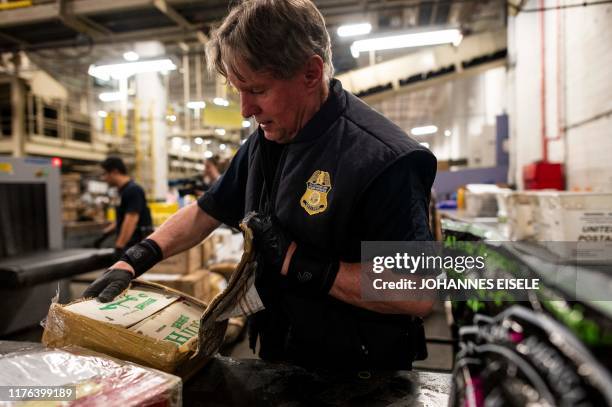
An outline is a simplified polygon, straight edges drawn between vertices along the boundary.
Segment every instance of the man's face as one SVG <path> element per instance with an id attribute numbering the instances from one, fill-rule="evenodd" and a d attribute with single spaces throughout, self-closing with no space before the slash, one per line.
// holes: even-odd
<path id="1" fill-rule="evenodd" d="M 105 182 L 111 187 L 117 186 L 116 183 L 116 171 L 112 171 L 108 172 L 105 169 L 102 174 L 101 179 Z"/>
<path id="2" fill-rule="evenodd" d="M 312 92 L 309 93 L 303 78 L 303 74 L 299 73 L 287 80 L 277 79 L 268 73 L 253 72 L 246 64 L 242 63 L 237 65 L 240 75 L 240 79 L 229 69 L 228 79 L 231 84 L 239 93 L 241 104 L 241 114 L 246 118 L 253 116 L 260 126 L 268 140 L 283 144 L 289 142 L 303 126 L 309 118 L 308 114 L 309 104 L 312 98 Z"/>

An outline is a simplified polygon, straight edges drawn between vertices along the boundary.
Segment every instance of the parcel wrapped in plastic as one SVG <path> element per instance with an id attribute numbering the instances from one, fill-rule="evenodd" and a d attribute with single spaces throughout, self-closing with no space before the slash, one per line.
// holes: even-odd
<path id="1" fill-rule="evenodd" d="M 24 396 L 21 400 L 11 397 L 11 401 L 0 401 L 0 406 L 13 406 L 28 405 L 39 402 L 49 406 L 122 406 L 182 406 L 182 382 L 179 377 L 159 371 L 112 358 L 78 347 L 68 347 L 60 349 L 40 348 L 23 350 L 0 356 L 0 383 L 13 391 L 13 396 Z M 2 398 L 7 400 L 7 394 Z M 20 389 L 25 391 L 16 393 Z"/>
<path id="2" fill-rule="evenodd" d="M 101 303 L 94 299 L 81 299 L 66 305 L 52 303 L 46 319 L 42 342 L 49 347 L 80 346 L 118 358 L 178 375 L 185 378 L 190 376 L 207 362 L 207 358 L 198 354 L 198 334 L 200 319 L 206 308 L 206 304 L 190 296 L 154 283 L 135 280 L 129 289 L 109 303 Z"/>
<path id="3" fill-rule="evenodd" d="M 223 342 L 229 319 L 256 312 L 263 308 L 254 286 L 256 264 L 252 244 L 252 231 L 242 223 L 241 228 L 244 234 L 244 252 L 241 260 L 226 287 L 209 305 L 191 296 L 159 284 L 137 280 L 132 281 L 130 288 L 109 303 L 101 303 L 94 299 L 81 299 L 66 305 L 54 302 L 49 309 L 42 341 L 47 347 L 60 347 L 75 345 L 178 375 L 185 380 L 199 370 L 216 353 Z"/>

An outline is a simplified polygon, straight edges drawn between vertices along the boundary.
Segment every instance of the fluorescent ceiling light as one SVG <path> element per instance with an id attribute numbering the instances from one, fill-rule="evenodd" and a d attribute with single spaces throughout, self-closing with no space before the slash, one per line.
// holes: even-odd
<path id="1" fill-rule="evenodd" d="M 204 154 L 205 158 L 211 158 L 213 155 L 212 151 L 206 151 Z"/>
<path id="2" fill-rule="evenodd" d="M 243 120 L 245 121 L 242 121 L 242 126 L 243 128 L 247 128 L 251 127 L 251 122 L 247 120 Z"/>
<path id="3" fill-rule="evenodd" d="M 455 29 L 442 30 L 407 34 L 384 37 L 367 39 L 355 41 L 351 46 L 351 52 L 354 58 L 359 57 L 360 52 L 383 50 L 411 47 L 427 46 L 445 44 L 451 43 L 455 45 L 459 44 L 462 38 L 461 30 Z"/>
<path id="4" fill-rule="evenodd" d="M 356 24 L 343 25 L 337 29 L 337 34 L 341 37 L 355 36 L 359 35 L 363 35 L 367 34 L 371 32 L 372 27 L 370 23 L 360 23 Z"/>
<path id="5" fill-rule="evenodd" d="M 428 148 L 430 148 L 430 144 L 426 142 L 421 142 L 420 144 L 426 148 L 430 149 Z"/>
<path id="6" fill-rule="evenodd" d="M 187 103 L 186 106 L 191 109 L 204 109 L 206 105 L 204 101 L 191 101 Z"/>
<path id="7" fill-rule="evenodd" d="M 194 140 L 195 143 L 199 145 L 203 144 L 204 140 L 200 137 L 196 137 Z"/>
<path id="8" fill-rule="evenodd" d="M 218 97 L 216 97 L 213 99 L 213 103 L 216 105 L 221 106 L 225 106 L 223 107 L 229 106 L 229 101 L 226 100 L 226 99 Z"/>
<path id="9" fill-rule="evenodd" d="M 132 62 L 136 61 L 139 59 L 139 55 L 136 52 L 132 51 L 128 51 L 123 54 L 123 58 L 127 61 Z"/>
<path id="10" fill-rule="evenodd" d="M 415 136 L 418 136 L 432 134 L 436 133 L 439 129 L 434 125 L 429 125 L 425 126 L 417 127 L 411 129 L 411 134 Z"/>
<path id="11" fill-rule="evenodd" d="M 110 102 L 124 100 L 126 96 L 124 93 L 120 92 L 103 92 L 98 95 L 99 99 L 103 102 Z"/>
<path id="12" fill-rule="evenodd" d="M 108 115 L 109 114 L 105 111 L 101 110 L 97 112 L 97 115 L 101 118 L 106 118 Z"/>
<path id="13" fill-rule="evenodd" d="M 119 79 L 124 79 L 139 73 L 153 72 L 170 71 L 176 69 L 176 66 L 170 59 L 167 58 L 163 59 L 132 62 L 97 66 L 91 65 L 88 70 L 89 75 L 90 75 L 103 80 L 109 80 L 110 78 Z"/>
<path id="14" fill-rule="evenodd" d="M 214 130 L 215 134 L 220 135 L 218 136 L 222 136 L 226 134 L 226 130 L 222 128 L 218 128 Z"/>

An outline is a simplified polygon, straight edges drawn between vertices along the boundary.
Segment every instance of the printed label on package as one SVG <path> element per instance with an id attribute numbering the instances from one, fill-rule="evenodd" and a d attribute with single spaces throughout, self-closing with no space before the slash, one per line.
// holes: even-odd
<path id="1" fill-rule="evenodd" d="M 111 323 L 124 327 L 128 327 L 139 322 L 171 304 L 179 299 L 178 296 L 161 293 L 150 289 L 143 288 L 128 290 L 126 293 L 115 298 L 112 302 L 106 303 L 102 303 L 95 299 L 80 302 L 66 306 L 66 310 L 100 321 Z"/>

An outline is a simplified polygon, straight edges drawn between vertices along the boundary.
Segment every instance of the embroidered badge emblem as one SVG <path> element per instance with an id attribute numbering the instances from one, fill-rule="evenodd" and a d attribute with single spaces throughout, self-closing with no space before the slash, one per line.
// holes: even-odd
<path id="1" fill-rule="evenodd" d="M 328 172 L 317 170 L 312 175 L 306 183 L 307 188 L 300 200 L 301 205 L 309 215 L 314 215 L 325 211 L 328 205 L 327 196 L 331 188 L 331 180 Z"/>

